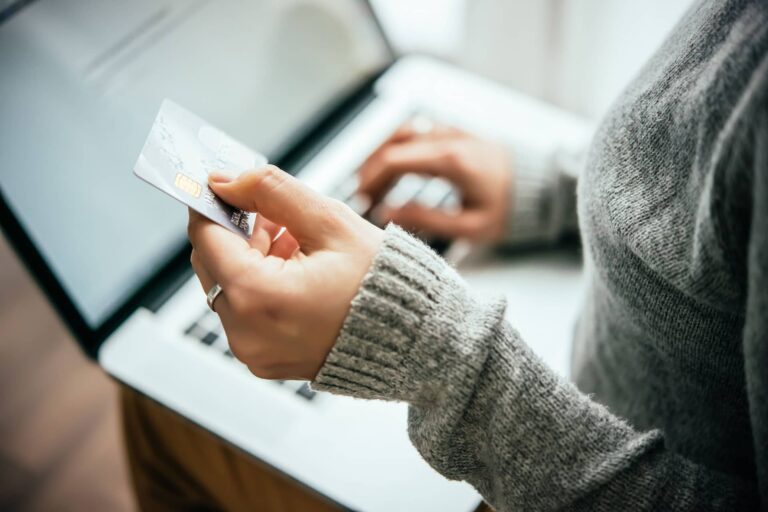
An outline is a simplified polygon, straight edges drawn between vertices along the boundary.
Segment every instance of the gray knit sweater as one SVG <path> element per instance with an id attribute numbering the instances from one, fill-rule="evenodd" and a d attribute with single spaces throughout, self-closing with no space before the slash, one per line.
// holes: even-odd
<path id="1" fill-rule="evenodd" d="M 414 444 L 429 463 L 448 478 L 467 480 L 498 510 L 743 510 L 768 509 L 768 52 L 768 7 L 763 0 L 696 3 L 613 109 L 596 134 L 579 185 L 579 218 L 590 285 L 576 333 L 573 363 L 574 385 L 562 380 L 534 355 L 505 317 L 504 301 L 483 302 L 473 298 L 458 275 L 426 246 L 392 225 L 352 306 L 336 344 L 313 384 L 315 388 L 360 397 L 409 402 L 409 433 Z M 514 211 L 532 238 L 551 239 L 568 225 L 567 209 L 553 205 L 567 185 L 554 168 L 535 176 L 520 168 Z"/>

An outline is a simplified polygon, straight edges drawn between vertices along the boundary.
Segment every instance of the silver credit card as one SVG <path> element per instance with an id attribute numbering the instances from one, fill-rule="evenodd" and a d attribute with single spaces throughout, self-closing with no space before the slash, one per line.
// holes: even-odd
<path id="1" fill-rule="evenodd" d="M 267 164 L 267 159 L 261 154 L 254 151 L 175 103 L 167 99 L 163 102 L 134 168 L 134 172 L 138 177 L 210 219 L 248 240 L 252 232 L 255 214 L 232 207 L 219 199 L 207 185 L 208 175 L 211 171 L 224 170 L 239 172 L 261 167 Z"/>

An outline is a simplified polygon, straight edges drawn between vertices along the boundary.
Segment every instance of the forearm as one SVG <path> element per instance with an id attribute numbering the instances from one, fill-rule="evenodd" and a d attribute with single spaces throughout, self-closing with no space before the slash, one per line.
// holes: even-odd
<path id="1" fill-rule="evenodd" d="M 659 431 L 640 433 L 549 371 L 504 320 L 504 302 L 481 303 L 471 298 L 458 275 L 430 250 L 396 228 L 390 227 L 385 242 L 353 303 L 336 346 L 317 377 L 314 387 L 359 397 L 406 401 L 410 403 L 409 430 L 412 440 L 427 461 L 448 478 L 466 480 L 475 486 L 492 505 L 502 510 L 598 509 L 603 510 L 672 508 L 679 510 L 738 508 L 734 497 L 746 494 L 741 483 L 666 452 Z"/>

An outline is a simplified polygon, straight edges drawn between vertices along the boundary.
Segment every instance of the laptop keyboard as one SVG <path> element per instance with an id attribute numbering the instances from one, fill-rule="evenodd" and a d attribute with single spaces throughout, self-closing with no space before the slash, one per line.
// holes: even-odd
<path id="1" fill-rule="evenodd" d="M 185 334 L 212 349 L 218 351 L 235 362 L 234 356 L 230 350 L 223 328 L 217 315 L 213 312 L 206 308 L 198 318 L 185 330 Z M 274 383 L 290 391 L 296 396 L 307 401 L 312 401 L 317 394 L 315 391 L 311 390 L 306 382 L 300 381 L 274 381 Z"/>
<path id="2" fill-rule="evenodd" d="M 409 174 L 402 177 L 387 194 L 382 201 L 382 205 L 391 208 L 399 208 L 410 202 L 415 202 L 430 208 L 441 208 L 449 210 L 456 208 L 459 203 L 453 187 L 446 180 L 436 177 L 432 178 L 419 176 L 414 174 Z M 378 205 L 369 211 L 368 204 L 363 203 L 356 194 L 357 184 L 357 177 L 353 174 L 339 185 L 331 192 L 330 196 L 345 203 L 360 215 L 365 215 L 368 220 L 375 220 L 377 216 Z"/>

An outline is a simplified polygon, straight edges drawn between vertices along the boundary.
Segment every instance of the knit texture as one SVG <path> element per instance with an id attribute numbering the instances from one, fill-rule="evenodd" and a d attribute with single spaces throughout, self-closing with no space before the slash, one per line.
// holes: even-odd
<path id="1" fill-rule="evenodd" d="M 505 302 L 475 300 L 457 273 L 427 247 L 392 225 L 362 284 L 336 343 L 314 382 L 314 388 L 359 397 L 409 402 L 409 433 L 414 444 L 428 462 L 448 478 L 469 481 L 497 510 L 768 510 L 768 56 L 768 6 L 761 0 L 697 2 L 612 110 L 597 133 L 579 182 L 579 218 L 590 285 L 575 334 L 573 361 L 575 385 L 561 380 L 536 357 L 505 318 Z M 510 208 L 522 232 L 519 240 L 548 239 L 565 228 L 569 214 L 553 207 L 567 187 L 550 166 L 541 179 L 520 179 L 518 203 Z"/>
<path id="2" fill-rule="evenodd" d="M 551 154 L 544 154 L 540 151 L 529 147 L 512 145 L 511 149 L 512 173 L 504 235 L 501 242 L 501 246 L 542 246 L 555 244 L 564 234 L 577 231 L 576 198 L 575 188 L 578 172 L 583 163 L 584 154 L 571 154 L 559 148 Z"/>

